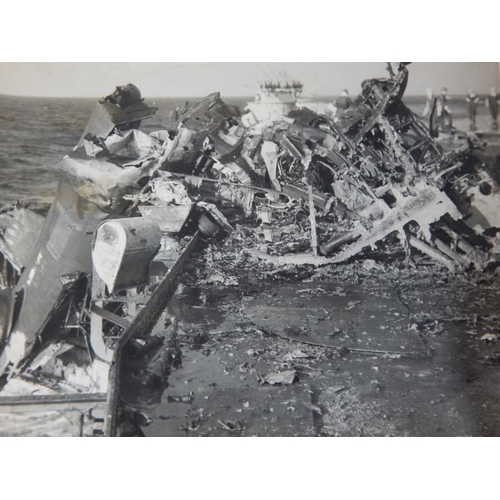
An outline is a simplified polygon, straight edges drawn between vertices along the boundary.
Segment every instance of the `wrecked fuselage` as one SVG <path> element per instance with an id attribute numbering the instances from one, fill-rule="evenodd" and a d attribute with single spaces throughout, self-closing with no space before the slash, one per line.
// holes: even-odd
<path id="1" fill-rule="evenodd" d="M 160 141 L 137 130 L 137 118 L 152 113 L 141 101 L 127 103 L 120 118 L 120 106 L 104 99 L 99 105 L 74 152 L 64 158 L 56 198 L 42 226 L 37 228 L 39 234 L 31 254 L 16 251 L 23 243 L 10 236 L 14 228 L 28 212 L 14 210 L 3 240 L 3 267 L 6 276 L 2 299 L 3 328 L 1 341 L 0 372 L 8 378 L 1 395 L 14 397 L 31 394 L 84 393 L 110 394 L 114 390 L 109 386 L 110 366 L 116 370 L 118 352 L 114 349 L 122 337 L 119 332 L 135 331 L 129 340 L 145 335 L 160 315 L 182 266 L 168 265 L 156 266 L 155 279 L 160 280 L 170 268 L 167 290 L 153 309 L 146 294 L 136 300 L 127 300 L 127 291 L 150 286 L 152 262 L 160 249 L 162 236 L 168 240 L 168 233 L 178 233 L 192 212 L 193 202 L 183 199 L 178 211 L 172 202 L 180 192 L 171 189 L 172 197 L 148 195 L 154 209 L 169 206 L 174 224 L 163 224 L 163 231 L 154 219 L 140 217 L 139 200 L 132 197 L 140 195 L 152 174 L 169 156 L 166 146 L 175 151 L 174 142 Z M 220 215 L 214 206 L 207 204 L 196 209 L 205 223 Z M 178 262 L 183 250 L 192 249 L 198 238 L 196 233 L 187 247 L 182 241 L 176 241 L 174 253 Z M 139 318 L 145 309 L 149 311 L 138 332 L 133 320 Z M 209 232 L 216 233 L 219 224 L 215 220 Z M 112 379 L 117 383 L 118 373 Z"/>

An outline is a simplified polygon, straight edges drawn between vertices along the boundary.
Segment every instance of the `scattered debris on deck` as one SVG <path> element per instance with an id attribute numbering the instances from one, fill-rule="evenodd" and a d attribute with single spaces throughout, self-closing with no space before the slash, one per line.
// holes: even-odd
<path id="1" fill-rule="evenodd" d="M 361 93 L 347 110 L 334 116 L 313 111 L 298 100 L 303 87 L 298 82 L 261 85 L 257 98 L 242 112 L 224 103 L 218 92 L 176 111 L 166 127 L 148 135 L 140 130 L 141 121 L 154 115 L 156 109 L 147 105 L 135 85 L 122 86 L 99 102 L 75 150 L 63 159 L 57 196 L 46 218 L 23 207 L 4 207 L 0 215 L 1 287 L 0 357 L 2 433 L 14 435 L 27 433 L 77 435 L 140 435 L 149 418 L 125 399 L 127 384 L 162 393 L 171 369 L 182 364 L 180 319 L 167 307 L 175 292 L 191 253 L 202 250 L 203 258 L 186 278 L 195 286 L 216 285 L 239 288 L 241 276 L 259 269 L 264 276 L 289 276 L 295 298 L 259 296 L 245 306 L 246 326 L 299 342 L 277 371 L 257 374 L 261 386 L 292 386 L 310 353 L 306 349 L 322 349 L 342 355 L 351 351 L 377 356 L 427 356 L 431 354 L 417 331 L 440 326 L 423 322 L 408 329 L 408 312 L 395 306 L 397 292 L 387 287 L 372 291 L 378 306 L 388 314 L 375 332 L 366 325 L 381 313 L 366 311 L 361 320 L 367 330 L 355 338 L 346 315 L 361 303 L 339 290 L 317 285 L 315 279 L 327 275 L 333 265 L 361 260 L 364 272 L 383 271 L 383 263 L 366 256 L 369 251 L 385 255 L 387 261 L 424 259 L 449 272 L 490 269 L 498 266 L 499 188 L 478 154 L 485 145 L 474 133 L 455 134 L 459 145 L 452 149 L 442 147 L 433 124 L 422 122 L 402 101 L 409 74 L 406 62 L 396 68 L 389 65 L 389 78 L 364 81 Z M 218 421 L 218 429 L 237 435 L 245 428 L 238 420 Z M 339 313 L 333 318 L 324 297 L 336 296 Z M 168 401 L 190 404 L 191 394 L 178 394 Z M 486 342 L 496 342 L 498 335 L 489 333 L 480 338 Z M 306 309 L 298 304 L 301 296 L 310 299 Z M 249 363 L 240 366 L 242 374 L 252 370 Z M 340 386 L 331 394 L 345 394 Z M 282 326 L 293 322 L 295 329 Z"/>

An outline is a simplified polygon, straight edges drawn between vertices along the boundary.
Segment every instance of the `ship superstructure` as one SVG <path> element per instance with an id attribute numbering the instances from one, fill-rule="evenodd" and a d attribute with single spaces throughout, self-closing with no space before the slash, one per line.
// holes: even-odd
<path id="1" fill-rule="evenodd" d="M 254 115 L 250 119 L 255 118 L 257 122 L 269 121 L 273 122 L 282 120 L 289 112 L 297 108 L 296 103 L 302 93 L 303 85 L 299 81 L 285 82 L 280 82 L 266 81 L 258 84 L 258 90 L 253 102 L 249 102 L 245 109 Z"/>

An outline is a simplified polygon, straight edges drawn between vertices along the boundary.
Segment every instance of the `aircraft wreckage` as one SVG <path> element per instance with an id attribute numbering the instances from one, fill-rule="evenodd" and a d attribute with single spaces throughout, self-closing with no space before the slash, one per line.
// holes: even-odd
<path id="1" fill-rule="evenodd" d="M 474 133 L 463 134 L 461 146 L 447 151 L 436 140 L 434 125 L 421 122 L 402 100 L 409 74 L 404 62 L 386 78 L 363 81 L 362 91 L 349 108 L 335 118 L 300 106 L 301 84 L 262 84 L 256 99 L 242 115 L 238 108 L 224 104 L 217 92 L 177 111 L 166 128 L 147 135 L 139 129 L 142 121 L 154 115 L 156 109 L 146 104 L 136 86 L 129 84 L 100 100 L 76 148 L 63 159 L 56 198 L 46 218 L 24 207 L 4 207 L 0 215 L 1 313 L 0 335 L 1 413 L 37 409 L 39 417 L 58 423 L 56 411 L 75 414 L 69 435 L 124 435 L 140 416 L 120 400 L 120 374 L 130 358 L 142 358 L 161 380 L 177 356 L 168 341 L 168 332 L 175 331 L 177 320 L 164 313 L 187 259 L 200 240 L 216 245 L 236 231 L 249 258 L 279 266 L 294 264 L 321 266 L 342 263 L 387 238 L 400 242 L 409 259 L 414 251 L 421 252 L 449 270 L 487 267 L 495 248 L 495 235 L 500 223 L 497 211 L 498 187 L 474 152 L 484 146 Z M 162 314 L 167 333 L 159 336 L 153 329 Z"/>

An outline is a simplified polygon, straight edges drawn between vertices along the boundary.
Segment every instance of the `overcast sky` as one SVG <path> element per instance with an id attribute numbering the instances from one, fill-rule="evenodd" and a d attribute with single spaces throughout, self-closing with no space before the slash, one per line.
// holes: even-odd
<path id="1" fill-rule="evenodd" d="M 0 94 L 35 96 L 74 97 L 99 97 L 111 93 L 116 85 L 131 83 L 137 84 L 145 98 L 164 97 L 202 96 L 219 90 L 223 96 L 254 95 L 257 82 L 265 80 L 291 79 L 300 80 L 304 85 L 304 93 L 314 95 L 335 95 L 345 88 L 353 95 L 360 91 L 360 83 L 367 78 L 387 76 L 386 63 L 288 63 L 231 63 L 227 62 L 209 63 L 205 62 L 197 63 L 89 63 L 85 62 L 73 63 L 58 62 L 52 63 L 0 63 Z M 465 94 L 470 87 L 479 93 L 486 93 L 492 85 L 499 87 L 499 63 L 468 63 L 415 63 L 410 64 L 410 77 L 407 94 L 424 94 L 426 87 L 432 87 L 436 93 L 443 85 L 447 87 L 450 94 Z"/>

